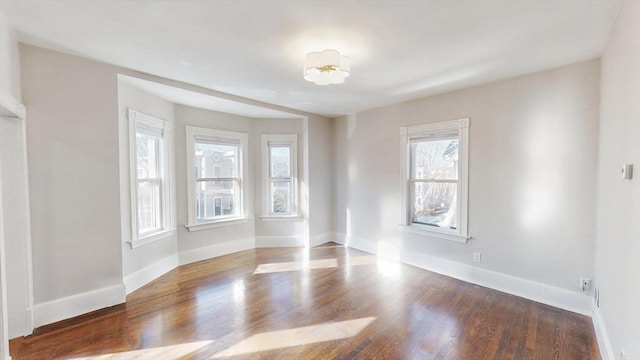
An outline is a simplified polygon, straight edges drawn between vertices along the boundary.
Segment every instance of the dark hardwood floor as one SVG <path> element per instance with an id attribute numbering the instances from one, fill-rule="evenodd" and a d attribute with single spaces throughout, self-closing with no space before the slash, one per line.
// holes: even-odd
<path id="1" fill-rule="evenodd" d="M 305 251 L 301 249 L 255 249 L 179 267 L 128 296 L 125 304 L 40 328 L 32 336 L 12 340 L 9 346 L 14 359 L 238 359 L 600 359 L 591 320 L 587 317 L 467 283 L 409 266 L 377 259 L 370 254 L 330 244 Z"/>

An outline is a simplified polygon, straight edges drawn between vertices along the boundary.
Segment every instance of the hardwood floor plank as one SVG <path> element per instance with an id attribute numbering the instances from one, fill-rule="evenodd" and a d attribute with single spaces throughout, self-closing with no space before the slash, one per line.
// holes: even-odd
<path id="1" fill-rule="evenodd" d="M 405 265 L 377 258 L 369 254 L 332 244 L 312 249 L 256 249 L 182 266 L 166 274 L 129 295 L 125 304 L 40 328 L 32 336 L 11 340 L 10 348 L 13 359 L 68 359 L 81 358 L 120 359 L 396 359 L 600 359 L 590 318 Z M 255 272 L 259 267 L 267 272 Z M 314 264 L 312 269 L 303 264 Z"/>

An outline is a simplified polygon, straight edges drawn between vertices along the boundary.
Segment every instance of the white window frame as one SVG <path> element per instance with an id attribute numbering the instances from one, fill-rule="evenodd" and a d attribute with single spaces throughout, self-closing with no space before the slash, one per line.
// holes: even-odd
<path id="1" fill-rule="evenodd" d="M 406 231 L 431 237 L 466 243 L 470 237 L 468 233 L 468 176 L 469 154 L 469 117 L 463 119 L 427 124 L 404 127 L 400 127 L 402 163 L 402 202 L 401 225 L 406 226 Z M 411 150 L 412 141 L 431 138 L 435 139 L 445 137 L 458 137 L 458 171 L 457 194 L 457 215 L 458 225 L 456 229 L 448 229 L 425 225 L 412 222 L 412 210 L 411 171 L 412 167 Z"/>
<path id="2" fill-rule="evenodd" d="M 262 162 L 262 214 L 261 219 L 264 221 L 280 221 L 295 220 L 299 218 L 298 184 L 297 161 L 297 134 L 261 134 Z M 288 178 L 292 185 L 291 189 L 290 204 L 291 213 L 285 214 L 276 214 L 272 212 L 271 196 L 270 185 L 272 181 L 282 180 Z M 279 146 L 277 145 L 290 147 L 290 177 L 279 179 L 270 177 L 270 145 Z"/>
<path id="3" fill-rule="evenodd" d="M 133 109 L 126 109 L 129 122 L 129 161 L 130 183 L 131 235 L 130 246 L 134 248 L 175 235 L 175 213 L 172 208 L 175 201 L 173 186 L 174 174 L 170 156 L 173 152 L 172 133 L 171 123 L 167 121 L 142 113 Z M 138 198 L 137 155 L 136 136 L 138 132 L 156 136 L 160 139 L 158 167 L 160 174 L 160 210 L 159 219 L 161 225 L 156 231 L 140 234 L 138 230 Z"/>
<path id="4" fill-rule="evenodd" d="M 189 231 L 195 231 L 247 222 L 249 218 L 246 212 L 248 208 L 246 203 L 247 197 L 248 182 L 246 176 L 249 173 L 247 168 L 248 164 L 247 158 L 248 154 L 248 134 L 239 132 L 190 126 L 186 126 L 187 187 L 188 223 L 186 226 Z M 238 168 L 239 190 L 240 190 L 237 215 L 203 221 L 198 222 L 196 210 L 196 179 L 195 170 L 196 166 L 195 161 L 195 145 L 197 140 L 232 143 L 239 143 L 239 152 L 238 157 L 239 161 Z"/>

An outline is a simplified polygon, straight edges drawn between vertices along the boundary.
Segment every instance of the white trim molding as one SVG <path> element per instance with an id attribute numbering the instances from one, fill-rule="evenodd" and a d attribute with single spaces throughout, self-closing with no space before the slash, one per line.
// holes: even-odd
<path id="1" fill-rule="evenodd" d="M 517 296 L 537 302 L 585 315 L 591 316 L 591 298 L 581 293 L 490 270 L 485 269 L 413 251 L 401 250 L 399 259 L 392 259 L 400 262 L 471 283 Z M 387 257 L 385 253 L 378 254 L 378 248 L 381 242 L 373 242 L 347 235 L 337 233 L 336 242 L 344 242 L 345 246 L 374 254 L 383 257 Z"/>
<path id="2" fill-rule="evenodd" d="M 599 308 L 593 304 L 593 313 L 592 320 L 600 353 L 602 360 L 615 360 L 615 353 L 612 347 L 610 340 L 602 314 Z"/>
<path id="3" fill-rule="evenodd" d="M 255 238 L 247 238 L 247 239 L 231 241 L 188 250 L 182 251 L 179 254 L 179 265 L 189 264 L 195 262 L 217 257 L 255 248 Z"/>
<path id="4" fill-rule="evenodd" d="M 12 96 L 7 93 L 0 91 L 0 116 L 15 117 L 22 119 L 26 118 L 26 107 L 19 101 Z"/>
<path id="5" fill-rule="evenodd" d="M 332 241 L 339 242 L 336 240 L 336 236 L 335 232 L 327 232 L 319 234 L 310 236 L 309 243 L 309 247 L 315 247 Z"/>
<path id="6" fill-rule="evenodd" d="M 121 284 L 90 291 L 34 305 L 34 326 L 38 327 L 74 317 L 104 308 L 120 304 L 126 302 L 125 284 Z"/>
<path id="7" fill-rule="evenodd" d="M 158 278 L 179 266 L 179 255 L 176 253 L 141 269 L 131 274 L 124 277 L 125 286 L 127 295 Z"/>

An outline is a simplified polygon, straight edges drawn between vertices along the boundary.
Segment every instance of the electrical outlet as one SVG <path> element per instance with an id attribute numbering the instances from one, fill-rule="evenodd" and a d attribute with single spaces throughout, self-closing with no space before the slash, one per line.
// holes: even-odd
<path id="1" fill-rule="evenodd" d="M 583 293 L 587 293 L 591 290 L 592 286 L 592 279 L 586 278 L 581 278 L 580 281 L 580 288 Z"/>
<path id="2" fill-rule="evenodd" d="M 481 261 L 481 253 L 477 252 L 474 252 L 473 255 L 473 262 L 480 263 Z"/>

